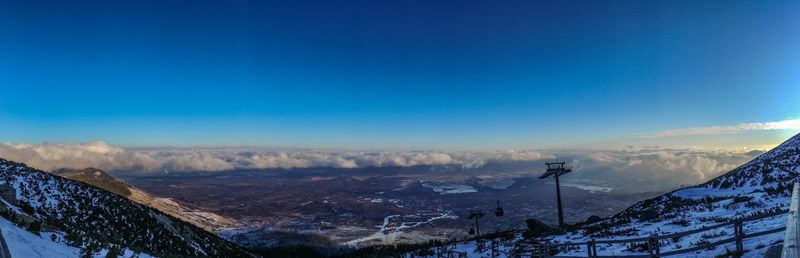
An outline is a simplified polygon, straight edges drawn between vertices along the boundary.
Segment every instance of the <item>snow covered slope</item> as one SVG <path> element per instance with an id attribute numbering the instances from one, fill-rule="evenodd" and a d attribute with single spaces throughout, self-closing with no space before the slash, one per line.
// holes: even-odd
<path id="1" fill-rule="evenodd" d="M 248 257 L 252 256 L 240 247 L 195 226 L 172 217 L 164 213 L 93 186 L 63 178 L 13 162 L 0 159 L 0 214 L 8 221 L 31 232 L 42 232 L 37 235 L 47 235 L 55 231 L 57 240 L 63 238 L 61 243 L 91 251 L 96 254 L 109 250 L 122 248 L 161 257 L 189 256 L 194 257 Z M 35 239 L 19 231 L 11 230 L 8 235 L 18 231 L 21 241 L 31 242 Z M 64 248 L 60 253 L 69 254 L 73 249 Z M 16 257 L 30 257 L 25 255 Z"/>
<path id="2" fill-rule="evenodd" d="M 101 170 L 93 168 L 87 168 L 79 170 L 60 172 L 55 173 L 59 176 L 86 183 L 94 186 L 99 187 L 127 198 L 138 203 L 143 204 L 161 211 L 181 220 L 185 221 L 212 232 L 216 232 L 238 228 L 244 225 L 233 219 L 210 212 L 207 212 L 186 207 L 168 198 L 162 198 L 154 196 L 138 188 L 132 186 L 107 174 L 107 173 Z"/>
<path id="3" fill-rule="evenodd" d="M 688 231 L 725 223 L 734 220 L 787 210 L 790 202 L 792 184 L 800 179 L 800 134 L 793 137 L 772 150 L 729 172 L 698 186 L 680 189 L 636 204 L 610 218 L 590 224 L 584 225 L 573 231 L 563 235 L 548 236 L 534 239 L 524 239 L 521 233 L 508 240 L 496 240 L 499 257 L 512 257 L 514 252 L 523 249 L 531 250 L 523 244 L 536 243 L 578 243 L 593 240 L 621 240 Z M 659 244 L 661 253 L 695 247 L 733 237 L 732 225 L 696 234 L 661 240 Z M 763 257 L 769 248 L 778 251 L 783 239 L 783 231 L 745 239 L 743 257 Z M 482 242 L 471 240 L 447 245 L 447 249 L 471 257 L 491 257 L 490 240 Z M 647 255 L 646 245 L 614 244 L 598 244 L 597 255 L 609 256 Z M 746 222 L 743 227 L 744 233 L 748 234 L 784 227 L 787 219 L 784 214 Z M 714 257 L 735 249 L 735 243 L 730 243 L 675 257 Z M 559 256 L 586 257 L 585 245 L 573 249 L 562 248 L 557 250 Z M 436 248 L 414 254 L 414 257 L 435 257 Z M 411 252 L 406 257 L 412 257 Z"/>
<path id="4" fill-rule="evenodd" d="M 80 249 L 63 243 L 56 242 L 25 230 L 12 223 L 4 218 L 0 218 L 0 230 L 9 248 L 10 253 L 12 257 L 51 257 L 55 258 L 68 257 L 78 257 L 80 253 Z"/>
<path id="5" fill-rule="evenodd" d="M 566 235 L 545 238 L 552 242 L 578 242 L 593 239 L 623 239 L 648 236 L 652 234 L 664 234 L 684 231 L 718 224 L 736 219 L 788 209 L 792 183 L 796 182 L 800 173 L 800 135 L 796 135 L 772 150 L 729 172 L 698 186 L 680 189 L 664 195 L 638 203 L 609 219 L 585 226 L 581 229 Z M 661 252 L 698 246 L 704 243 L 730 238 L 732 230 L 728 227 L 675 239 L 661 240 Z M 761 257 L 769 247 L 779 244 L 783 238 L 783 231 L 759 237 L 745 240 L 745 257 Z M 767 230 L 785 225 L 786 217 L 783 215 L 746 223 L 744 229 L 745 233 Z M 641 248 L 621 245 L 598 245 L 598 255 L 627 255 L 647 252 Z M 725 253 L 725 249 L 734 250 L 733 243 L 713 249 L 709 249 L 693 254 L 702 257 L 718 255 Z M 562 251 L 559 255 L 585 255 L 585 250 Z"/>
<path id="6" fill-rule="evenodd" d="M 9 249 L 9 254 L 13 257 L 28 257 L 33 258 L 37 257 L 48 258 L 67 258 L 80 257 L 82 249 L 62 243 L 57 233 L 52 232 L 36 234 L 28 231 L 1 217 L 0 218 L 0 231 Z M 130 250 L 125 250 L 119 255 L 122 257 L 135 257 L 144 258 L 153 257 L 146 254 L 140 253 L 136 253 Z M 94 254 L 95 257 L 104 257 L 108 252 L 107 248 Z M 55 241 L 51 239 L 52 234 L 56 234 Z"/>
<path id="7" fill-rule="evenodd" d="M 48 258 L 67 258 L 80 257 L 81 253 L 81 249 L 63 243 L 59 234 L 51 232 L 36 234 L 28 231 L 1 217 L 0 218 L 0 231 L 9 249 L 9 254 L 13 257 L 20 257 L 33 258 L 37 257 Z M 153 256 L 142 253 L 137 253 L 130 250 L 125 250 L 120 253 L 120 257 L 129 257 L 148 258 Z M 110 250 L 104 249 L 94 254 L 95 257 L 105 257 Z M 50 237 L 55 234 L 54 240 Z"/>

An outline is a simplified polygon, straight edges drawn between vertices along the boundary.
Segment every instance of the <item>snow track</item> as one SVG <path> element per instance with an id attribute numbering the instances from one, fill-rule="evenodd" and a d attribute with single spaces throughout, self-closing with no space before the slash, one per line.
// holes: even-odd
<path id="1" fill-rule="evenodd" d="M 0 230 L 0 258 L 11 258 L 11 255 L 7 244 L 2 234 L 2 230 Z"/>

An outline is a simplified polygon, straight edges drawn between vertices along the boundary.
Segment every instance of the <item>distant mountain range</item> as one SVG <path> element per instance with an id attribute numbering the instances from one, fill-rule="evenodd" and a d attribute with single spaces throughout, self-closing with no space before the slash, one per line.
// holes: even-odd
<path id="1" fill-rule="evenodd" d="M 32 168 L 21 163 L 0 159 L 0 219 L 0 229 L 9 246 L 11 257 L 73 257 L 88 255 L 179 257 L 255 257 L 256 255 L 193 224 L 214 229 L 208 225 L 227 220 L 188 209 L 169 200 L 153 197 L 114 179 L 101 171 L 92 169 L 62 173 L 63 177 Z M 97 185 L 108 190 L 92 186 Z"/>

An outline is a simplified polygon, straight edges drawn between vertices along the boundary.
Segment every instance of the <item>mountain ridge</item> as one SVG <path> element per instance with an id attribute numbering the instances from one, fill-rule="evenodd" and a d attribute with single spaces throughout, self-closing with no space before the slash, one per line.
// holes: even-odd
<path id="1" fill-rule="evenodd" d="M 62 170 L 54 172 L 56 175 L 88 184 L 107 190 L 127 198 L 133 201 L 156 209 L 211 232 L 218 232 L 235 228 L 242 227 L 241 223 L 231 218 L 225 217 L 211 212 L 203 211 L 187 207 L 169 198 L 158 197 L 141 189 L 130 185 L 123 181 L 118 179 L 99 169 L 90 167 L 85 169 L 75 170 Z"/>
<path id="2" fill-rule="evenodd" d="M 251 257 L 255 256 L 243 248 L 191 224 L 103 189 L 58 176 L 11 161 L 0 158 L 0 186 L 2 193 L 3 218 L 27 227 L 28 231 L 43 235 L 39 232 L 55 232 L 63 238 L 63 243 L 93 253 L 107 247 L 119 247 L 160 257 Z"/>

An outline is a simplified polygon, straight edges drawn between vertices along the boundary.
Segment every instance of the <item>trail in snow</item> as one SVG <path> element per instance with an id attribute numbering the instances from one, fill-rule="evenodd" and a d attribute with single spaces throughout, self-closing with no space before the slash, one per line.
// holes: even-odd
<path id="1" fill-rule="evenodd" d="M 0 258 L 11 258 L 11 254 L 10 253 L 9 248 L 5 239 L 2 235 L 2 230 L 0 230 L 0 250 Z"/>
<path id="2" fill-rule="evenodd" d="M 384 220 L 383 224 L 382 224 L 378 233 L 385 233 L 385 230 L 390 221 L 391 218 L 395 217 L 399 217 L 401 215 L 391 215 L 386 217 L 385 216 Z"/>
<path id="3" fill-rule="evenodd" d="M 423 225 L 428 224 L 437 220 L 444 219 L 453 219 L 458 218 L 449 212 L 443 213 L 438 216 L 430 218 L 425 221 L 407 222 L 403 222 L 397 227 L 389 227 L 392 218 L 398 218 L 402 215 L 390 215 L 385 217 L 383 223 L 378 231 L 369 236 L 352 240 L 347 242 L 346 245 L 352 246 L 356 246 L 361 243 L 373 240 L 379 240 L 384 243 L 390 243 L 395 241 L 398 236 L 404 232 L 402 231 Z"/>

